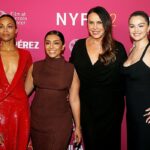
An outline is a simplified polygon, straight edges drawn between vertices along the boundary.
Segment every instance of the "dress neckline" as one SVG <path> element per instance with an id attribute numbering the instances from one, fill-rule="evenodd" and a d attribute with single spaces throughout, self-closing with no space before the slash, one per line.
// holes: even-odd
<path id="1" fill-rule="evenodd" d="M 45 61 L 45 63 L 55 65 L 59 64 L 58 65 L 63 62 L 65 62 L 64 57 L 62 56 L 59 58 L 52 58 L 48 56 L 46 56 Z"/>
<path id="2" fill-rule="evenodd" d="M 90 57 L 90 56 L 88 52 L 87 43 L 87 38 L 85 38 L 85 52 L 87 56 L 89 62 L 92 67 L 94 67 L 97 63 L 99 60 L 98 58 L 93 64 Z"/>
<path id="3" fill-rule="evenodd" d="M 18 60 L 17 68 L 15 74 L 14 72 L 14 76 L 11 82 L 8 81 L 5 70 L 4 69 L 4 65 L 2 60 L 2 56 L 0 54 L 0 63 L 2 70 L 4 78 L 9 85 L 11 85 L 14 81 L 16 77 L 16 75 L 19 69 L 21 57 L 20 50 L 17 49 L 19 57 Z"/>
<path id="4" fill-rule="evenodd" d="M 150 44 L 150 41 L 146 46 L 139 60 L 134 63 L 127 66 L 125 66 L 123 65 L 124 68 L 128 68 L 133 66 L 141 62 L 142 62 L 145 64 L 145 62 L 143 62 L 143 58 L 144 57 L 147 50 Z M 130 55 L 132 52 L 131 50 L 131 52 Z M 147 66 L 147 65 L 146 64 L 146 66 Z"/>

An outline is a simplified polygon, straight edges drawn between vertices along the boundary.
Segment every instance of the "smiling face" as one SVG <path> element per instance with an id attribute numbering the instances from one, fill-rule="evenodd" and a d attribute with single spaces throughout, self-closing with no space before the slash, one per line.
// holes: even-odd
<path id="1" fill-rule="evenodd" d="M 17 31 L 16 25 L 14 21 L 9 17 L 5 16 L 5 17 L 0 18 L 0 37 L 1 41 L 7 42 L 8 41 L 14 41 Z"/>
<path id="2" fill-rule="evenodd" d="M 93 13 L 89 14 L 88 19 L 88 30 L 91 37 L 95 39 L 102 39 L 104 36 L 105 30 L 103 26 L 102 20 L 100 18 L 96 13 L 92 12 Z"/>
<path id="3" fill-rule="evenodd" d="M 139 15 L 140 16 L 132 16 L 129 21 L 129 28 L 130 36 L 131 36 L 133 40 L 138 41 L 148 38 L 148 35 L 150 28 L 147 22 L 144 17 Z"/>
<path id="4" fill-rule="evenodd" d="M 60 58 L 62 53 L 64 49 L 64 46 L 59 36 L 54 34 L 50 34 L 52 35 L 47 35 L 47 37 L 45 39 L 45 50 L 47 55 L 51 58 Z"/>

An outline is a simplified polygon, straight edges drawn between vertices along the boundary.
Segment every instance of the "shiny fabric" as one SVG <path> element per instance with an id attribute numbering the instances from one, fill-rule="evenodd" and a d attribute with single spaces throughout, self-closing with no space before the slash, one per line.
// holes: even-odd
<path id="1" fill-rule="evenodd" d="M 4 141 L 4 145 L 0 145 L 0 150 L 26 150 L 28 141 L 29 131 L 29 107 L 27 99 L 27 96 L 24 89 L 24 82 L 28 69 L 30 66 L 32 62 L 31 56 L 29 52 L 24 50 L 19 49 L 18 51 L 19 53 L 19 57 L 18 68 L 11 83 L 9 83 L 6 77 L 2 61 L 0 56 L 0 135 L 3 136 Z"/>

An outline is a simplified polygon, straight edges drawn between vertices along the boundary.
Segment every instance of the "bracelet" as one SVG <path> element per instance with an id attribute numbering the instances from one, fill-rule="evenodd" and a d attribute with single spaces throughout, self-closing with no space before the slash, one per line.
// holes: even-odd
<path id="1" fill-rule="evenodd" d="M 75 127 L 75 129 L 83 130 L 82 129 L 81 127 Z"/>

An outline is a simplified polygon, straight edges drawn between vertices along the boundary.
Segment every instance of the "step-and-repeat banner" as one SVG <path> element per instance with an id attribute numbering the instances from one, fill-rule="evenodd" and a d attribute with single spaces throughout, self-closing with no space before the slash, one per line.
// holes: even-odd
<path id="1" fill-rule="evenodd" d="M 87 30 L 86 19 L 87 12 L 91 7 L 98 6 L 102 6 L 106 8 L 110 14 L 113 24 L 113 34 L 116 40 L 118 40 L 123 43 L 128 53 L 128 51 L 132 44 L 129 37 L 128 26 L 128 18 L 130 14 L 134 11 L 139 10 L 143 10 L 150 14 L 150 0 L 123 0 L 125 1 L 117 0 L 42 0 L 0 0 L 0 15 L 7 13 L 11 14 L 15 18 L 17 22 L 19 31 L 17 37 L 17 47 L 22 48 L 29 50 L 31 53 L 34 61 L 45 58 L 45 55 L 43 45 L 44 37 L 46 33 L 50 30 L 57 30 L 61 31 L 64 35 L 66 40 L 66 47 L 64 55 L 67 61 L 69 59 L 72 48 L 76 40 L 88 36 Z M 122 128 L 122 150 L 126 150 L 126 127 L 125 116 L 124 118 Z M 76 150 L 73 146 L 73 139 L 72 139 L 68 148 L 68 150 Z M 84 150 L 83 146 L 78 150 Z M 31 150 L 32 148 L 30 145 L 29 148 Z"/>

